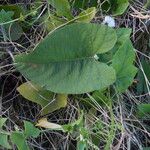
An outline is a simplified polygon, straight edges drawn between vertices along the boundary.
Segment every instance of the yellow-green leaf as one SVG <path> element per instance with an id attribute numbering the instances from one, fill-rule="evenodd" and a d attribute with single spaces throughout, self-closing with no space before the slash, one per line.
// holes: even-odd
<path id="1" fill-rule="evenodd" d="M 62 126 L 58 124 L 52 123 L 47 121 L 47 118 L 40 118 L 42 119 L 38 120 L 38 124 L 37 122 L 36 126 L 50 129 L 63 130 Z"/>
<path id="2" fill-rule="evenodd" d="M 96 12 L 96 8 L 94 7 L 90 7 L 92 8 L 88 8 L 88 9 L 83 11 L 76 17 L 74 17 L 78 19 L 75 21 L 80 22 L 87 22 L 87 23 L 91 21 L 95 16 Z"/>
<path id="3" fill-rule="evenodd" d="M 49 113 L 66 106 L 67 102 L 67 97 L 63 95 L 61 97 L 60 95 L 55 97 L 53 93 L 37 85 L 35 85 L 29 82 L 27 82 L 23 84 L 17 88 L 18 92 L 25 98 L 28 100 L 29 100 L 38 104 L 42 107 L 42 115 L 48 114 Z M 57 98 L 58 97 L 60 98 Z"/>

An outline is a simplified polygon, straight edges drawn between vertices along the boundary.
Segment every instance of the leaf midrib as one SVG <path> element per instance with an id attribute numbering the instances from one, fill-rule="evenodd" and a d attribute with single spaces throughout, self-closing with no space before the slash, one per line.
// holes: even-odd
<path id="1" fill-rule="evenodd" d="M 43 62 L 42 63 L 38 62 L 33 62 L 31 61 L 30 63 L 30 60 L 22 61 L 22 57 L 19 58 L 19 61 L 18 61 L 16 56 L 16 63 L 20 63 L 33 64 L 38 64 L 36 65 L 40 64 L 43 65 L 41 64 L 45 65 L 43 64 L 57 63 L 71 62 L 79 61 L 82 60 L 80 61 L 85 60 L 89 60 L 87 59 L 91 60 L 95 60 L 96 62 L 96 59 L 94 57 L 94 55 L 89 57 L 84 57 L 72 59 L 62 60 L 55 61 Z"/>

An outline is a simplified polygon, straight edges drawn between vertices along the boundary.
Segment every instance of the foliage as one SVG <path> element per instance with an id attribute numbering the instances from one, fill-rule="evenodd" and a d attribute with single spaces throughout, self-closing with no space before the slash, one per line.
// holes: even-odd
<path id="1" fill-rule="evenodd" d="M 16 131 L 12 132 L 12 134 L 10 136 L 11 139 L 14 144 L 16 144 L 16 145 L 18 149 L 19 150 L 29 150 L 29 147 L 26 140 L 30 137 L 36 138 L 37 137 L 38 137 L 41 131 L 33 126 L 33 124 L 27 121 L 24 121 L 24 124 L 25 130 L 21 131 Z"/>
<path id="2" fill-rule="evenodd" d="M 137 83 L 137 92 L 140 94 L 144 93 L 148 93 L 148 89 L 150 89 L 150 85 L 146 83 L 148 82 L 146 81 L 150 81 L 150 69 L 149 60 L 145 59 L 141 59 L 141 63 L 142 67 L 143 68 L 139 69 L 137 77 L 137 79 L 139 83 L 138 85 Z"/>
<path id="3" fill-rule="evenodd" d="M 13 133 L 7 132 L 1 128 L 4 126 L 4 125 L 7 119 L 8 118 L 0 118 L 0 146 L 4 147 L 8 149 L 12 149 L 12 145 L 11 147 L 10 142 L 8 139 L 11 139 L 11 142 L 17 146 L 18 150 L 29 150 L 29 147 L 26 140 L 31 137 L 35 138 L 38 137 L 41 131 L 33 126 L 33 124 L 27 121 L 24 121 L 24 128 L 26 128 L 22 131 L 17 130 L 12 132 Z"/>
<path id="4" fill-rule="evenodd" d="M 116 42 L 116 34 L 113 29 L 103 25 L 99 25 L 82 23 L 78 23 L 69 25 L 57 30 L 50 34 L 38 45 L 34 51 L 27 55 L 26 54 L 18 56 L 16 56 L 15 60 L 17 69 L 29 79 L 38 84 L 45 87 L 48 90 L 52 91 L 56 93 L 77 94 L 83 93 L 105 88 L 112 84 L 115 80 L 115 73 L 113 68 L 106 65 L 106 64 L 98 62 L 94 59 L 94 55 L 97 54 L 104 53 L 108 51 L 113 47 Z"/>
<path id="5" fill-rule="evenodd" d="M 129 5 L 129 4 L 128 0 L 110 0 L 111 5 L 111 9 L 112 13 L 114 16 L 121 15 L 123 14 Z"/>
<path id="6" fill-rule="evenodd" d="M 27 82 L 23 84 L 17 88 L 18 92 L 25 98 L 40 105 L 41 105 L 42 109 L 41 111 L 42 115 L 44 115 L 59 109 L 66 106 L 67 102 L 67 98 L 65 97 L 60 99 L 60 98 L 57 97 L 60 95 L 55 96 L 54 93 L 51 92 L 40 87 L 29 82 Z"/>
<path id="7" fill-rule="evenodd" d="M 117 76 L 116 86 L 119 92 L 124 92 L 133 81 L 135 75 L 137 71 L 137 70 L 133 64 L 134 59 L 135 61 L 135 56 L 131 42 L 128 40 L 122 44 L 119 48 L 117 52 L 115 54 L 112 61 L 112 66 L 115 68 Z"/>
<path id="8" fill-rule="evenodd" d="M 91 21 L 94 17 L 96 13 L 96 8 L 94 7 L 90 7 L 92 8 L 89 8 L 83 11 L 77 16 L 74 18 L 76 18 L 76 22 L 87 22 L 87 23 Z"/>
<path id="9" fill-rule="evenodd" d="M 131 123 L 133 119 L 132 112 L 139 118 L 144 129 L 145 134 L 148 127 L 146 124 L 149 121 L 150 107 L 148 96 L 149 92 L 149 60 L 145 56 L 144 51 L 140 64 L 139 71 L 135 66 L 136 56 L 134 47 L 130 39 L 131 38 L 132 30 L 128 28 L 122 28 L 115 27 L 116 22 L 112 28 L 105 24 L 105 20 L 100 24 L 105 15 L 108 17 L 113 16 L 114 21 L 121 17 L 116 17 L 124 14 L 129 6 L 128 0 L 57 0 L 51 0 L 43 1 L 37 0 L 24 6 L 22 4 L 16 5 L 0 5 L 0 43 L 15 49 L 6 50 L 8 54 L 4 51 L 0 52 L 0 61 L 9 54 L 13 60 L 6 59 L 9 61 L 15 60 L 13 65 L 25 78 L 18 78 L 20 86 L 16 89 L 25 99 L 31 101 L 37 110 L 35 103 L 38 104 L 38 115 L 34 111 L 36 126 L 28 121 L 24 121 L 24 125 L 15 126 L 11 119 L 6 122 L 7 118 L 0 118 L 0 144 L 1 148 L 9 149 L 16 148 L 19 150 L 30 150 L 32 139 L 38 137 L 42 131 L 42 137 L 58 132 L 67 137 L 67 140 L 73 139 L 73 144 L 76 144 L 75 148 L 78 150 L 93 149 L 98 150 L 101 144 L 104 150 L 113 149 L 118 149 L 123 142 L 128 140 L 127 131 L 129 136 L 134 125 L 134 141 L 136 144 L 136 128 L 138 123 L 129 124 L 129 118 Z M 127 106 L 126 102 L 130 102 L 134 103 L 133 98 L 139 101 L 132 106 Z M 48 121 L 53 114 L 57 122 L 53 123 Z M 12 129 L 6 127 L 8 123 L 13 124 Z M 16 101 L 18 106 L 18 96 L 11 105 L 13 106 Z M 133 110 L 128 114 L 128 108 L 125 107 L 132 107 Z M 141 95 L 136 97 L 132 97 L 132 93 Z M 2 97 L 4 88 L 0 87 Z M 148 1 L 144 7 L 149 8 Z M 37 127 L 46 128 L 46 130 L 35 128 Z M 16 116 L 16 111 L 10 113 Z M 65 111 L 65 118 L 61 113 Z M 130 117 L 124 120 L 123 116 Z M 12 64 L 5 65 L 9 68 Z M 4 70 L 2 65 L 0 70 Z M 7 111 L 4 115 L 8 116 Z M 22 110 L 20 113 L 22 118 Z M 70 118 L 66 115 L 70 114 Z M 35 29 L 35 34 L 32 33 Z M 136 75 L 136 80 L 133 79 Z M 58 116 L 61 116 L 59 121 Z M 131 135 L 130 140 L 133 140 Z M 39 142 L 39 139 L 34 139 Z M 34 45 L 36 41 L 38 44 Z M 21 121 L 19 114 L 19 121 Z M 130 87 L 129 91 L 126 90 Z M 119 142 L 117 140 L 121 138 Z"/>
<path id="10" fill-rule="evenodd" d="M 70 5 L 68 1 L 69 0 L 48 0 L 49 4 L 50 4 L 54 7 L 56 8 L 57 15 L 61 16 L 65 16 L 70 19 L 72 18 L 71 12 L 70 9 Z"/>
<path id="11" fill-rule="evenodd" d="M 8 141 L 9 132 L 7 132 L 2 129 L 7 119 L 8 118 L 0 118 L 0 146 L 4 147 L 8 149 L 11 149 L 11 146 Z"/>
<path id="12" fill-rule="evenodd" d="M 80 0 L 74 0 L 73 4 L 74 8 L 87 9 L 87 7 L 96 7 L 98 3 L 97 4 L 97 0 L 82 0 L 84 1 Z"/>
<path id="13" fill-rule="evenodd" d="M 143 104 L 139 104 L 137 108 L 137 115 L 141 118 L 149 118 L 150 116 L 150 104 L 146 104 L 142 103 Z"/>
<path id="14" fill-rule="evenodd" d="M 0 21 L 1 29 L 3 34 L 2 35 L 6 42 L 9 38 L 10 39 L 14 41 L 18 40 L 21 36 L 22 32 L 23 32 L 21 27 L 18 23 L 14 23 L 13 24 L 12 19 L 14 15 L 14 12 L 12 11 L 7 11 L 6 13 L 6 11 L 2 9 L 0 12 Z M 0 34 L 1 36 L 1 32 Z"/>

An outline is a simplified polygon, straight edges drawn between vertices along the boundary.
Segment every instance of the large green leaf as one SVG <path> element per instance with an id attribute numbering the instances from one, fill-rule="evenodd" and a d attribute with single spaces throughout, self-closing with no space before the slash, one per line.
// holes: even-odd
<path id="1" fill-rule="evenodd" d="M 69 19 L 73 18 L 72 17 L 70 9 L 70 5 L 68 1 L 69 0 L 48 0 L 48 1 L 52 6 L 56 8 L 57 15 L 61 16 L 65 16 Z"/>
<path id="2" fill-rule="evenodd" d="M 117 77 L 116 86 L 119 92 L 124 92 L 131 84 L 132 83 L 135 76 L 137 72 L 137 70 L 135 66 L 134 67 L 133 62 L 135 59 L 135 55 L 133 47 L 131 42 L 129 39 L 127 40 L 120 46 L 118 50 L 115 54 L 112 61 L 112 66 L 115 68 Z"/>
<path id="3" fill-rule="evenodd" d="M 50 91 L 46 90 L 45 89 L 40 87 L 40 86 L 35 85 L 29 82 L 27 82 L 23 84 L 18 87 L 17 89 L 20 94 L 27 99 L 38 104 L 42 107 L 42 115 L 44 115 L 59 109 L 66 106 L 67 104 L 67 98 L 61 99 L 62 100 L 56 98 L 58 97 L 57 95 L 55 100 L 54 97 L 55 99 L 54 95 L 55 94 Z"/>
<path id="4" fill-rule="evenodd" d="M 106 65 L 106 64 L 99 62 L 95 60 L 94 55 L 100 53 L 104 53 L 110 50 L 115 45 L 117 38 L 115 30 L 111 28 L 104 25 L 100 25 L 88 23 L 76 23 L 64 27 L 60 29 L 56 30 L 47 36 L 42 42 L 38 44 L 35 50 L 27 55 L 25 54 L 16 56 L 15 60 L 17 69 L 26 77 L 35 83 L 46 88 L 46 89 L 56 93 L 77 94 L 83 93 L 105 88 L 114 83 L 115 79 L 115 72 L 113 68 Z"/>

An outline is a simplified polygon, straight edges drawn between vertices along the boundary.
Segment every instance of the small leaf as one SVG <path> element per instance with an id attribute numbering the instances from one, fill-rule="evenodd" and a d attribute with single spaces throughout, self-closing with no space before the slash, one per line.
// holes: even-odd
<path id="1" fill-rule="evenodd" d="M 91 21 L 95 16 L 96 12 L 96 8 L 94 7 L 90 7 L 92 8 L 87 8 L 89 9 L 82 11 L 78 16 L 74 17 L 78 19 L 75 21 L 80 22 L 86 22 L 84 23 L 88 22 L 87 23 Z"/>
<path id="2" fill-rule="evenodd" d="M 20 5 L 8 4 L 10 5 L 6 4 L 8 5 L 0 5 L 0 10 L 3 10 L 7 12 L 7 11 L 10 12 L 10 11 L 13 12 L 14 12 L 13 18 L 14 17 L 15 18 L 19 18 L 21 13 L 25 12 L 24 11 L 23 7 L 20 6 L 22 5 L 18 6 Z"/>
<path id="3" fill-rule="evenodd" d="M 9 39 L 9 38 L 13 41 L 14 41 L 18 40 L 21 36 L 23 32 L 23 31 L 20 25 L 18 25 L 20 24 L 15 22 L 10 23 L 10 21 L 14 20 L 12 18 L 14 14 L 14 12 L 10 11 L 7 12 L 3 10 L 1 10 L 0 13 L 0 24 L 3 26 L 1 26 L 3 34 L 3 38 L 5 38 L 5 40 Z"/>
<path id="4" fill-rule="evenodd" d="M 37 121 L 39 122 L 36 124 L 36 126 L 50 129 L 55 130 L 63 130 L 62 126 L 58 124 L 52 123 L 47 121 L 47 118 L 43 118 Z"/>
<path id="5" fill-rule="evenodd" d="M 77 146 L 77 150 L 85 150 L 87 146 L 87 145 L 86 141 L 82 140 L 83 141 L 78 141 Z"/>
<path id="6" fill-rule="evenodd" d="M 147 93 L 148 92 L 148 88 L 150 88 L 150 85 L 146 83 L 146 81 L 145 76 L 149 82 L 150 80 L 150 61 L 145 59 L 141 59 L 142 70 L 140 69 L 139 69 L 137 77 L 138 82 L 137 87 L 137 92 L 140 94 Z"/>
<path id="7" fill-rule="evenodd" d="M 3 127 L 7 119 L 8 118 L 0 118 L 0 129 Z"/>
<path id="8" fill-rule="evenodd" d="M 9 39 L 13 40 L 11 41 L 15 41 L 19 39 L 20 39 L 21 35 L 22 37 L 23 31 L 23 30 L 19 23 L 14 23 L 10 26 L 8 34 Z"/>
<path id="9" fill-rule="evenodd" d="M 138 108 L 137 113 L 138 116 L 142 118 L 143 117 L 150 117 L 150 104 L 145 104 L 141 103 L 143 104 L 139 104 L 137 108 Z"/>
<path id="10" fill-rule="evenodd" d="M 67 104 L 67 97 L 63 97 L 63 96 L 61 97 L 60 95 L 56 96 L 56 99 L 54 99 L 54 94 L 51 92 L 40 87 L 40 86 L 35 85 L 31 84 L 33 83 L 27 82 L 23 84 L 18 87 L 17 89 L 20 94 L 27 99 L 38 104 L 42 107 L 42 115 L 44 115 L 59 109 L 66 106 Z"/>
<path id="11" fill-rule="evenodd" d="M 132 44 L 130 40 L 125 40 L 127 41 L 123 43 L 115 54 L 112 61 L 112 65 L 115 70 L 116 70 L 117 78 L 116 82 L 115 83 L 117 88 L 119 92 L 124 92 L 132 83 L 135 76 L 137 72 L 137 68 L 133 65 L 133 61 L 135 60 L 135 55 L 134 50 Z"/>
<path id="12" fill-rule="evenodd" d="M 44 21 L 44 25 L 49 32 L 53 30 L 59 26 L 65 23 L 66 21 L 61 18 L 58 17 L 51 14 L 50 15 L 49 17 L 46 15 L 43 20 L 42 18 L 43 23 Z"/>
<path id="13" fill-rule="evenodd" d="M 62 125 L 62 127 L 65 132 L 69 132 L 72 133 L 76 130 L 81 128 L 83 125 L 83 111 L 81 111 L 81 113 L 78 119 L 73 122 L 68 124 Z"/>
<path id="14" fill-rule="evenodd" d="M 17 146 L 18 150 L 30 150 L 28 145 L 27 144 L 25 137 L 25 135 L 21 132 L 17 131 L 13 131 L 15 132 L 12 132 L 11 136 L 9 137 L 11 137 L 11 141 Z"/>
<path id="15" fill-rule="evenodd" d="M 0 133 L 0 146 L 7 148 L 7 149 L 11 149 L 11 147 L 9 143 L 8 142 L 8 135 Z"/>
<path id="16" fill-rule="evenodd" d="M 2 9 L 0 12 L 0 25 L 4 25 L 3 24 L 8 22 L 11 21 L 14 14 L 14 13 L 15 12 L 11 11 L 6 12 L 6 11 Z"/>
<path id="17" fill-rule="evenodd" d="M 111 4 L 111 10 L 113 15 L 115 16 L 122 15 L 126 10 L 129 5 L 129 4 L 128 0 L 110 0 Z"/>
<path id="18" fill-rule="evenodd" d="M 68 1 L 69 0 L 48 0 L 48 1 L 52 6 L 56 8 L 57 15 L 61 16 L 65 16 L 69 19 L 72 19 L 72 13 L 71 15 L 70 5 Z"/>
<path id="19" fill-rule="evenodd" d="M 24 122 L 25 129 L 24 134 L 26 138 L 33 136 L 31 137 L 36 138 L 39 136 L 40 132 L 41 131 L 37 128 L 31 123 L 27 121 L 24 121 Z"/>
<path id="20" fill-rule="evenodd" d="M 16 131 L 12 132 L 12 135 L 11 133 L 10 137 L 13 143 L 17 146 L 18 150 L 29 150 L 29 147 L 26 140 L 30 137 L 36 138 L 40 133 L 40 130 L 37 128 L 33 126 L 33 124 L 27 121 L 24 121 L 24 125 L 25 129 L 24 131 Z"/>
<path id="21" fill-rule="evenodd" d="M 112 49 L 116 42 L 117 38 L 115 30 L 104 25 L 93 24 L 89 23 L 73 23 L 75 24 L 68 25 L 55 31 L 50 34 L 36 47 L 34 51 L 27 55 L 26 54 L 20 55 L 15 57 L 16 66 L 19 71 L 27 78 L 50 91 L 57 93 L 66 94 L 79 94 L 93 91 L 106 88 L 116 81 L 116 77 L 114 69 L 106 64 L 96 61 L 94 57 L 95 54 L 104 53 Z"/>

